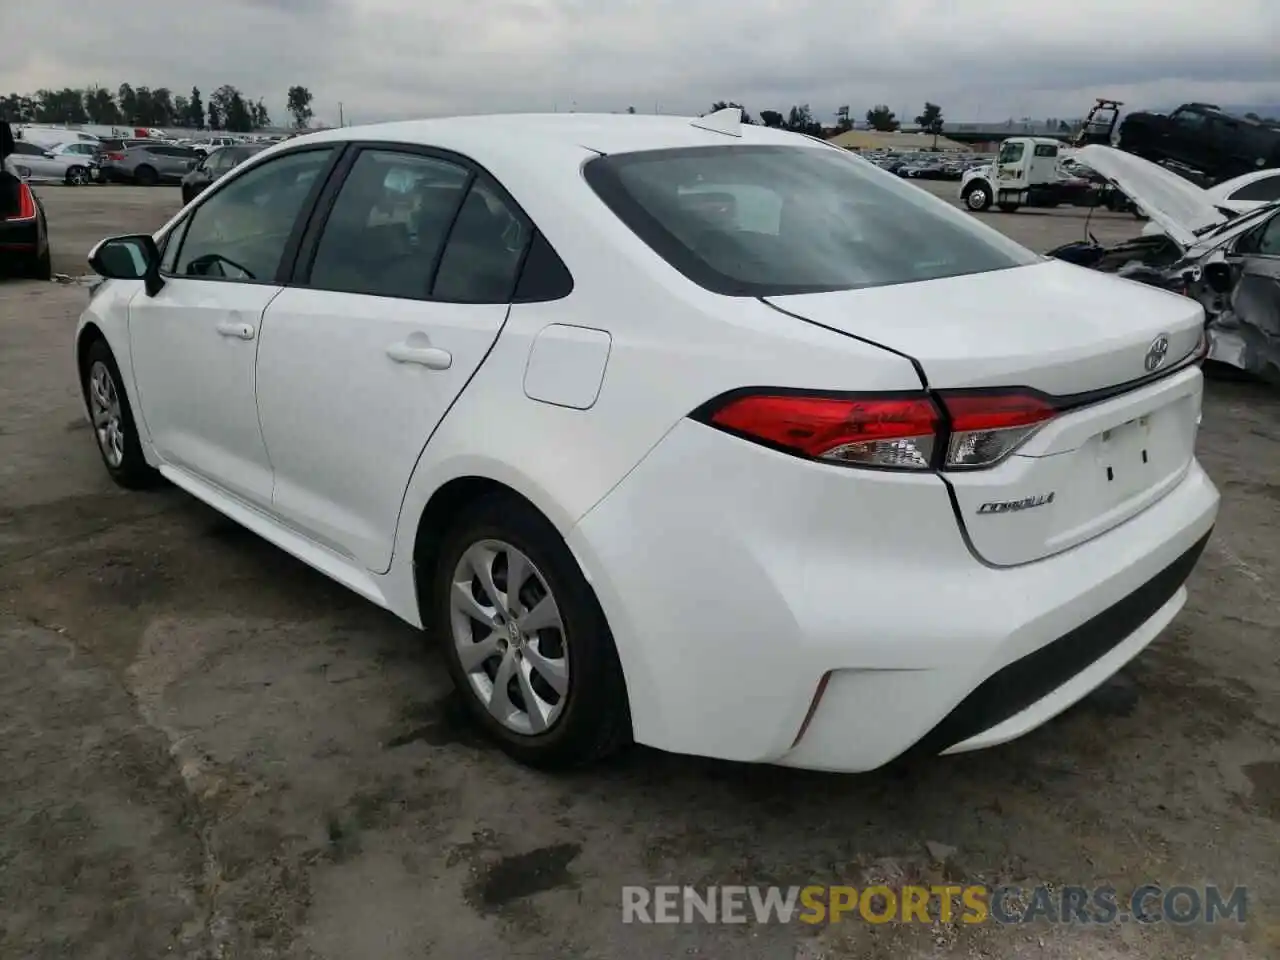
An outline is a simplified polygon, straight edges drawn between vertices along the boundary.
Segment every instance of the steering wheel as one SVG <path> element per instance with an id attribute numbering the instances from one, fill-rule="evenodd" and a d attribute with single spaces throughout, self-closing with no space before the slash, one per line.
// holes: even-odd
<path id="1" fill-rule="evenodd" d="M 208 253 L 189 261 L 186 271 L 188 275 L 229 277 L 226 268 L 228 266 L 239 272 L 241 276 L 237 279 L 257 279 L 254 275 L 240 264 L 217 253 Z M 219 267 L 217 274 L 213 274 L 211 268 L 215 266 Z"/>

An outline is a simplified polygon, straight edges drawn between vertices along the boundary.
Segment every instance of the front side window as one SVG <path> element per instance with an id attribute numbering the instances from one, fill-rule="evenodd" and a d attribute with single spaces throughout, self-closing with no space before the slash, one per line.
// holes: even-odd
<path id="1" fill-rule="evenodd" d="M 1038 256 L 948 205 L 876 167 L 831 148 L 746 145 L 615 154 L 591 160 L 584 169 L 588 182 L 609 208 L 658 254 L 692 281 L 714 292 L 737 296 L 767 296 L 849 289 L 928 280 L 1003 269 L 1038 262 Z"/>
<path id="2" fill-rule="evenodd" d="M 1239 243 L 1236 252 L 1241 253 L 1275 257 L 1280 255 L 1280 215 L 1273 217 L 1258 228 L 1243 237 Z"/>
<path id="3" fill-rule="evenodd" d="M 358 157 L 341 188 L 323 230 L 309 274 L 308 285 L 319 289 L 399 298 L 422 299 L 428 296 L 433 271 L 471 175 L 466 168 L 442 159 L 397 151 L 363 150 Z"/>
<path id="4" fill-rule="evenodd" d="M 174 266 L 174 273 L 180 276 L 272 282 L 275 278 L 285 247 L 296 222 L 332 152 L 327 148 L 284 155 L 246 172 L 204 201 L 193 213 Z"/>
<path id="5" fill-rule="evenodd" d="M 1001 164 L 1008 164 L 1015 163 L 1021 160 L 1023 156 L 1025 145 L 1019 142 L 1011 142 L 1002 144 L 999 153 L 997 162 Z"/>

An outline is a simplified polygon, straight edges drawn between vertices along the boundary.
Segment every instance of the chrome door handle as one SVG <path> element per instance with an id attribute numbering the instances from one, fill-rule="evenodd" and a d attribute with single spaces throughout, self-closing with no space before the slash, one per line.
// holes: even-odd
<path id="1" fill-rule="evenodd" d="M 236 338 L 243 340 L 252 340 L 255 335 L 255 328 L 251 325 L 247 323 L 239 323 L 223 322 L 216 325 L 217 332 L 222 336 Z"/>
<path id="2" fill-rule="evenodd" d="M 433 370 L 445 370 L 451 367 L 452 355 L 444 349 L 433 347 L 420 347 L 412 346 L 407 343 L 398 343 L 387 348 L 387 354 L 394 362 L 418 364 Z"/>

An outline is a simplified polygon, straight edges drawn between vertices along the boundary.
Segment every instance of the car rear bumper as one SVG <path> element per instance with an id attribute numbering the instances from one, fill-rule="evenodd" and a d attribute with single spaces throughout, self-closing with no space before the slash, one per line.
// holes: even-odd
<path id="1" fill-rule="evenodd" d="M 41 248 L 41 235 L 37 218 L 23 221 L 0 221 L 0 260 L 25 259 L 38 255 Z"/>
<path id="2" fill-rule="evenodd" d="M 871 770 L 912 749 L 932 753 L 993 745 L 1031 730 L 1088 693 L 1154 638 L 1186 601 L 1183 584 L 1215 521 L 1219 494 L 1196 462 L 1165 497 L 1109 532 L 1047 559 L 1010 568 L 993 568 L 977 560 L 967 549 L 939 477 L 856 471 L 797 460 L 687 421 L 679 426 L 571 531 L 569 539 L 609 619 L 625 671 L 637 741 L 678 752 L 837 771 Z"/>

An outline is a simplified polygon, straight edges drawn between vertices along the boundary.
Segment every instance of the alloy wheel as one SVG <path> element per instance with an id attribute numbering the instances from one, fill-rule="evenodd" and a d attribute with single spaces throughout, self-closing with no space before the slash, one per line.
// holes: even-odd
<path id="1" fill-rule="evenodd" d="M 69 175 L 69 182 L 73 185 L 83 185 L 89 182 L 87 171 L 78 167 L 72 169 Z"/>
<path id="2" fill-rule="evenodd" d="M 968 206 L 974 210 L 979 210 L 984 209 L 987 204 L 988 200 L 986 192 L 980 188 L 976 188 L 968 193 L 967 202 Z"/>
<path id="3" fill-rule="evenodd" d="M 450 584 L 450 617 L 452 636 L 461 667 L 474 694 L 497 721 L 516 734 L 533 735 L 548 732 L 560 718 L 569 694 L 569 662 L 562 614 L 544 575 L 525 553 L 503 540 L 485 539 L 473 543 L 458 560 Z"/>
<path id="4" fill-rule="evenodd" d="M 103 362 L 97 360 L 91 368 L 89 379 L 89 396 L 92 422 L 102 455 L 110 468 L 118 468 L 123 464 L 125 453 L 125 438 L 120 397 L 111 372 Z"/>

